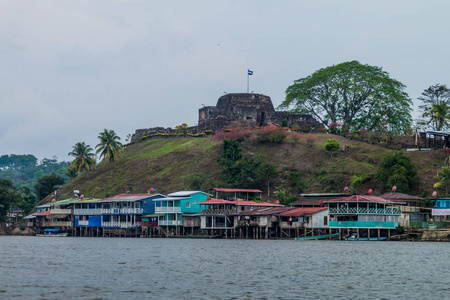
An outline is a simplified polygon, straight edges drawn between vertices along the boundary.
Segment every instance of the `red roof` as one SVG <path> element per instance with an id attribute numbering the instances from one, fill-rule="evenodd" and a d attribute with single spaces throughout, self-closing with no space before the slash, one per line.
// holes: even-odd
<path id="1" fill-rule="evenodd" d="M 46 211 L 38 213 L 33 214 L 33 216 L 46 216 L 50 214 L 52 212 L 49 210 L 47 211 Z"/>
<path id="2" fill-rule="evenodd" d="M 262 191 L 257 189 L 238 189 L 220 188 L 214 188 L 215 191 L 222 192 L 241 192 L 258 193 L 262 193 Z"/>
<path id="3" fill-rule="evenodd" d="M 266 206 L 279 207 L 283 207 L 283 205 L 279 204 L 264 202 L 259 202 L 243 200 L 234 200 L 214 199 L 210 199 L 212 200 L 203 201 L 198 204 L 202 205 L 206 205 L 223 204 L 233 204 L 238 206 L 242 206 L 246 205 L 251 206 Z"/>
<path id="4" fill-rule="evenodd" d="M 278 216 L 285 217 L 297 217 L 305 215 L 309 215 L 328 209 L 325 207 L 303 207 L 301 208 L 295 208 L 285 212 L 278 214 Z"/>
<path id="5" fill-rule="evenodd" d="M 403 203 L 401 202 L 388 200 L 378 196 L 364 195 L 352 195 L 352 196 L 341 198 L 330 200 L 325 200 L 324 203 L 346 202 L 364 202 L 383 203 L 387 203 L 396 204 Z"/>

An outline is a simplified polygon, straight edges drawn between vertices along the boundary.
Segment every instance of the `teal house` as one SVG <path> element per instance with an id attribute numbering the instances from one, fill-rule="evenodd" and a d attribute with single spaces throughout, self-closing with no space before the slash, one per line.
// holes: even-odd
<path id="1" fill-rule="evenodd" d="M 161 227 L 166 227 L 166 234 L 179 234 L 186 231 L 189 233 L 193 233 L 200 228 L 200 202 L 205 201 L 212 195 L 201 191 L 179 191 L 167 195 L 167 198 L 154 199 L 155 203 L 155 213 L 159 215 L 158 220 L 158 225 Z"/>
<path id="2" fill-rule="evenodd" d="M 329 214 L 330 218 L 329 225 L 330 229 L 335 229 L 341 231 L 346 230 L 348 234 L 352 233 L 356 234 L 359 239 L 360 234 L 365 237 L 380 235 L 380 231 L 385 236 L 390 236 L 390 231 L 399 226 L 399 219 L 402 213 L 398 206 L 406 202 L 388 200 L 377 196 L 365 195 L 354 195 L 352 196 L 330 200 L 326 200 L 322 203 L 329 208 Z"/>

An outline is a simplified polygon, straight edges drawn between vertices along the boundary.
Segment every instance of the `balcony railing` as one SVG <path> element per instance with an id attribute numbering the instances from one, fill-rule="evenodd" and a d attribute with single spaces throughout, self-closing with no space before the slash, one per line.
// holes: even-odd
<path id="1" fill-rule="evenodd" d="M 101 209 L 101 214 L 142 214 L 143 212 L 143 208 L 111 208 L 107 209 Z"/>
<path id="2" fill-rule="evenodd" d="M 181 226 L 183 225 L 183 221 L 179 220 L 175 221 L 171 220 L 159 220 L 158 222 L 159 226 Z"/>
<path id="3" fill-rule="evenodd" d="M 102 222 L 101 225 L 103 227 L 120 228 L 124 228 L 124 229 L 128 228 L 132 228 L 141 227 L 143 223 L 139 222 Z"/>
<path id="4" fill-rule="evenodd" d="M 155 210 L 156 213 L 177 213 L 181 212 L 181 207 L 156 207 Z"/>
<path id="5" fill-rule="evenodd" d="M 74 215 L 100 215 L 102 211 L 102 209 L 74 209 Z"/>
<path id="6" fill-rule="evenodd" d="M 357 208 L 337 207 L 339 208 L 334 207 L 330 207 L 329 209 L 329 213 L 332 214 L 373 214 L 394 215 L 401 215 L 401 210 L 394 208 L 385 208 L 387 209 L 379 208 L 360 208 L 362 207 Z"/>
<path id="7" fill-rule="evenodd" d="M 51 221 L 50 226 L 57 226 L 55 227 L 64 226 L 68 227 L 72 226 L 72 222 L 68 221 L 54 221 L 56 222 L 52 222 Z"/>
<path id="8" fill-rule="evenodd" d="M 388 228 L 393 229 L 397 227 L 398 226 L 398 222 L 387 222 L 367 221 L 330 221 L 329 223 L 329 227 L 334 228 Z"/>
<path id="9" fill-rule="evenodd" d="M 51 209 L 50 215 L 51 214 L 72 214 L 72 210 L 70 209 Z"/>
<path id="10" fill-rule="evenodd" d="M 231 215 L 236 214 L 236 208 L 232 208 L 228 209 L 205 209 L 201 211 L 201 214 L 210 215 Z"/>

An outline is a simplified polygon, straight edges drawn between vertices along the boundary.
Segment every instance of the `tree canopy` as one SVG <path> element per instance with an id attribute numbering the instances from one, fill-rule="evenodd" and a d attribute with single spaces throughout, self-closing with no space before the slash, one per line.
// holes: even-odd
<path id="1" fill-rule="evenodd" d="M 417 174 L 417 169 L 416 165 L 412 163 L 409 157 L 402 152 L 396 152 L 388 155 L 383 158 L 377 173 L 376 176 L 379 183 L 381 184 L 383 191 L 389 191 L 393 186 L 397 186 L 397 192 L 408 193 L 410 189 L 419 184 L 419 178 Z"/>
<path id="2" fill-rule="evenodd" d="M 69 156 L 73 156 L 76 158 L 72 162 L 70 167 L 75 169 L 78 175 L 84 171 L 88 172 L 95 166 L 95 162 L 94 153 L 92 153 L 93 149 L 88 145 L 83 142 L 77 142 L 73 147 L 72 151 L 68 153 Z"/>
<path id="3" fill-rule="evenodd" d="M 59 175 L 55 174 L 50 174 L 52 175 L 46 175 L 38 179 L 38 180 L 34 186 L 35 192 L 39 199 L 43 199 L 44 198 L 50 194 L 56 189 L 55 186 L 64 184 L 64 178 Z"/>
<path id="4" fill-rule="evenodd" d="M 342 123 L 343 130 L 360 129 L 374 130 L 399 134 L 410 128 L 411 120 L 411 109 L 412 101 L 404 90 L 405 86 L 397 80 L 390 78 L 389 74 L 379 67 L 361 64 L 357 61 L 350 61 L 318 70 L 311 75 L 297 80 L 286 91 L 286 98 L 279 108 L 288 109 L 294 112 L 311 114 L 327 125 L 334 122 Z"/>
<path id="5" fill-rule="evenodd" d="M 16 189 L 13 185 L 11 181 L 3 179 L 0 179 L 0 222 L 4 222 L 6 219 L 6 215 L 10 208 L 10 206 L 17 202 L 19 199 L 19 195 L 16 191 Z"/>
<path id="6" fill-rule="evenodd" d="M 11 154 L 9 155 L 2 155 L 0 158 L 0 169 L 4 169 L 6 168 L 11 169 L 16 171 L 21 170 L 27 168 L 36 166 L 37 162 L 37 158 L 33 155 L 27 154 L 29 155 L 21 155 Z"/>
<path id="7" fill-rule="evenodd" d="M 114 130 L 110 130 L 104 129 L 104 131 L 100 133 L 98 137 L 100 141 L 100 143 L 96 145 L 96 150 L 97 148 L 96 154 L 100 154 L 99 158 L 102 159 L 103 157 L 109 160 L 109 162 L 113 162 L 114 160 L 119 158 L 119 156 L 123 149 L 123 147 L 120 141 L 120 137 L 116 134 Z"/>
<path id="8" fill-rule="evenodd" d="M 446 85 L 436 84 L 424 90 L 421 95 L 418 99 L 424 103 L 418 107 L 422 110 L 422 124 L 426 124 L 433 129 L 439 131 L 449 127 L 450 125 L 450 89 L 447 88 Z"/>

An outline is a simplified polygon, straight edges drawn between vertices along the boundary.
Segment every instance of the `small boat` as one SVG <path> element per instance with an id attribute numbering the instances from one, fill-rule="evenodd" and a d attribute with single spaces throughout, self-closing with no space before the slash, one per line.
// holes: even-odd
<path id="1" fill-rule="evenodd" d="M 331 234 L 331 237 L 330 236 L 329 234 L 325 235 L 308 236 L 298 237 L 293 238 L 296 240 L 318 240 L 331 239 L 333 237 L 337 236 L 340 234 L 338 233 L 334 233 L 336 234 Z"/>
<path id="2" fill-rule="evenodd" d="M 359 237 L 359 239 L 354 235 L 350 236 L 345 237 L 345 240 L 348 241 L 385 241 L 389 238 L 385 237 L 379 237 L 381 238 L 375 237 L 369 237 L 371 238 L 365 237 Z"/>
<path id="3" fill-rule="evenodd" d="M 36 236 L 41 237 L 67 237 L 68 235 L 68 233 L 66 232 L 62 232 L 61 229 L 56 228 L 54 229 L 45 229 L 43 234 L 36 234 Z"/>

